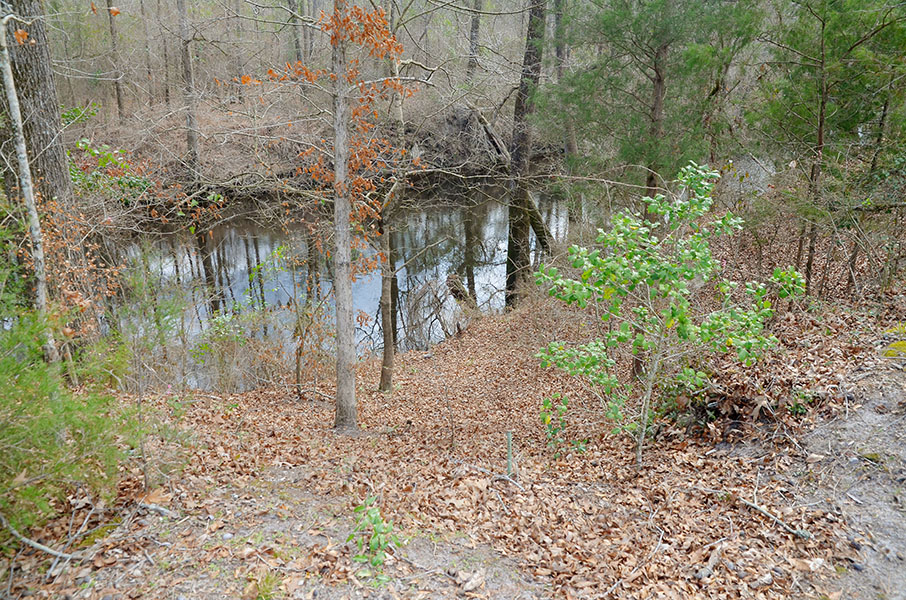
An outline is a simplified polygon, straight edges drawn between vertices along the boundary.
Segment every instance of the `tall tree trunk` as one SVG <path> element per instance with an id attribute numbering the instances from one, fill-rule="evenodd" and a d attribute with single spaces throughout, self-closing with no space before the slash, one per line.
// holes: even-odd
<path id="1" fill-rule="evenodd" d="M 891 76 L 881 113 L 879 123 L 869 174 L 874 175 L 877 169 L 879 157 L 883 147 L 885 131 L 887 122 L 894 77 Z M 846 295 L 848 295 L 853 288 L 858 296 L 859 291 L 856 279 L 856 267 L 858 260 L 860 245 L 859 235 L 862 220 L 861 215 L 854 227 L 855 233 L 851 253 L 848 262 L 848 271 L 846 291 Z"/>
<path id="2" fill-rule="evenodd" d="M 117 45 L 117 34 L 115 21 L 114 6 L 111 0 L 106 0 L 109 29 L 111 40 L 111 60 L 114 66 L 114 84 L 118 115 L 121 121 L 126 118 L 124 107 L 123 74 L 120 63 Z"/>
<path id="3" fill-rule="evenodd" d="M 391 187 L 384 202 L 380 217 L 380 236 L 381 250 L 384 259 L 382 265 L 382 283 L 380 301 L 380 308 L 383 338 L 382 365 L 379 390 L 383 392 L 392 392 L 392 380 L 395 355 L 392 294 L 395 271 L 391 242 L 391 222 L 399 179 Z M 402 144 L 405 125 L 401 94 L 394 93 L 391 97 L 391 117 L 394 121 L 393 136 L 393 144 L 398 147 Z M 388 60 L 392 78 L 399 80 L 399 61 L 392 57 Z M 391 14 L 390 31 L 394 30 L 393 18 Z"/>
<path id="4" fill-rule="evenodd" d="M 72 184 L 68 160 L 61 135 L 62 125 L 57 92 L 52 67 L 51 54 L 43 18 L 35 18 L 44 14 L 42 1 L 38 0 L 15 0 L 9 3 L 13 14 L 29 19 L 32 23 L 21 26 L 29 35 L 26 43 L 8 45 L 21 113 L 24 117 L 23 128 L 35 191 L 40 199 L 47 200 L 54 199 L 64 204 L 72 201 Z"/>
<path id="5" fill-rule="evenodd" d="M 568 49 L 566 43 L 566 34 L 563 23 L 563 16 L 565 0 L 554 0 L 554 25 L 556 69 L 557 84 L 561 86 L 565 70 L 565 65 L 568 54 Z M 565 125 L 565 150 L 567 158 L 578 156 L 577 139 L 574 123 L 571 115 L 564 111 Z"/>
<path id="6" fill-rule="evenodd" d="M 165 105 L 169 107 L 171 102 L 170 91 L 170 64 L 168 47 L 170 46 L 164 34 L 163 20 L 161 10 L 161 0 L 157 0 L 157 9 L 158 33 L 160 37 L 163 56 L 164 94 Z"/>
<path id="7" fill-rule="evenodd" d="M 825 131 L 827 107 L 829 95 L 825 48 L 826 21 L 822 21 L 821 30 L 819 89 L 819 99 L 818 116 L 814 154 L 815 158 L 810 171 L 809 184 L 809 198 L 813 205 L 817 207 L 822 203 L 821 194 L 821 182 L 823 167 L 823 151 L 825 143 Z M 818 234 L 817 222 L 813 221 L 810 226 L 809 233 L 809 242 L 805 270 L 805 291 L 806 295 L 810 294 L 815 251 Z"/>
<path id="8" fill-rule="evenodd" d="M 302 49 L 302 60 L 307 63 L 310 59 L 310 39 L 312 34 L 308 26 L 301 27 Z M 297 12 L 302 16 L 308 16 L 309 12 L 308 4 L 308 0 L 297 0 Z"/>
<path id="9" fill-rule="evenodd" d="M 353 430 L 357 428 L 357 418 L 355 388 L 356 364 L 355 329 L 352 304 L 351 237 L 350 221 L 351 201 L 347 184 L 348 164 L 350 153 L 349 128 L 349 107 L 347 85 L 346 31 L 333 31 L 332 68 L 334 75 L 334 236 L 335 240 L 334 263 L 334 282 L 336 313 L 336 325 L 337 379 L 335 428 L 342 430 Z M 336 19 L 345 21 L 348 16 L 346 0 L 334 0 L 334 14 Z"/>
<path id="10" fill-rule="evenodd" d="M 308 61 L 312 60 L 313 56 L 315 36 L 315 30 L 309 28 L 305 28 L 308 33 L 306 57 Z M 316 21 L 319 10 L 318 0 L 302 0 L 306 2 L 308 11 L 307 15 Z"/>
<path id="11" fill-rule="evenodd" d="M 145 0 L 140 0 L 139 5 L 143 29 L 144 38 L 143 42 L 144 46 L 144 59 L 146 75 L 146 81 L 148 96 L 148 107 L 153 106 L 155 102 L 155 96 L 153 88 L 152 67 L 151 68 L 150 33 L 148 19 L 145 6 Z"/>
<path id="12" fill-rule="evenodd" d="M 541 70 L 541 50 L 544 34 L 544 0 L 529 0 L 529 18 L 521 78 L 515 101 L 513 141 L 511 170 L 513 195 L 510 202 L 508 221 L 508 242 L 506 272 L 505 303 L 510 308 L 517 300 L 517 287 L 529 268 L 529 244 L 531 224 L 528 207 L 531 200 L 525 177 L 528 173 L 531 138 L 527 120 L 534 108 L 529 95 L 539 83 Z"/>
<path id="13" fill-rule="evenodd" d="M 301 0 L 287 0 L 288 7 L 290 16 L 288 24 L 292 31 L 293 39 L 294 55 L 293 60 L 299 62 L 304 62 L 303 49 L 304 45 L 302 37 L 303 33 L 303 29 L 308 29 L 300 25 L 298 15 L 301 10 Z"/>
<path id="14" fill-rule="evenodd" d="M 48 298 L 43 239 L 36 203 L 20 105 L 16 90 L 8 44 L 6 27 L 12 16 L 5 16 L 0 29 L 0 60 L 8 110 L 14 136 L 19 175 L 19 190 L 26 205 L 28 229 L 31 245 L 32 264 L 35 280 L 35 307 L 40 317 L 45 320 L 48 315 Z M 43 347 L 47 362 L 57 362 L 59 358 L 52 330 L 47 326 Z"/>
<path id="15" fill-rule="evenodd" d="M 473 83 L 475 72 L 478 66 L 480 31 L 482 0 L 473 0 L 470 28 L 469 43 L 469 56 L 466 71 L 466 84 L 470 85 Z"/>
<path id="16" fill-rule="evenodd" d="M 669 45 L 663 44 L 656 49 L 652 69 L 652 93 L 648 144 L 657 149 L 663 136 L 664 105 L 666 93 L 665 69 Z M 659 188 L 657 180 L 660 162 L 656 149 L 649 152 L 647 168 L 648 172 L 646 178 L 646 194 L 652 198 L 657 195 Z"/>
<path id="17" fill-rule="evenodd" d="M 383 344 L 382 361 L 379 390 L 386 393 L 392 391 L 395 354 L 392 309 L 392 284 L 395 273 L 395 266 L 392 261 L 391 234 L 391 226 L 389 222 L 389 210 L 380 219 L 380 234 L 381 252 L 384 257 L 382 268 L 380 308 Z"/>
<path id="18" fill-rule="evenodd" d="M 179 23 L 181 59 L 183 74 L 183 96 L 185 113 L 187 152 L 186 164 L 190 171 L 193 181 L 199 178 L 200 159 L 197 128 L 197 104 L 191 55 L 191 44 L 192 40 L 189 33 L 188 16 L 185 0 L 177 0 L 177 7 Z"/>

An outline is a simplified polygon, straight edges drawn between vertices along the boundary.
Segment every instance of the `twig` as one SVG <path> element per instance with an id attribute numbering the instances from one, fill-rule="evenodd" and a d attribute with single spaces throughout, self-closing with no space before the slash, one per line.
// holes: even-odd
<path id="1" fill-rule="evenodd" d="M 156 567 L 156 563 L 155 562 L 146 549 L 143 548 L 142 551 L 145 557 L 151 565 L 152 567 Z"/>
<path id="2" fill-rule="evenodd" d="M 518 482 L 507 476 L 502 474 L 494 476 L 492 480 L 495 481 L 499 480 L 506 481 L 514 485 L 522 491 L 525 491 L 523 487 Z"/>
<path id="3" fill-rule="evenodd" d="M 21 547 L 14 557 L 10 560 L 9 564 L 8 579 L 6 588 L 6 598 L 11 598 L 11 588 L 13 580 L 14 573 L 16 565 L 15 564 L 21 554 L 23 550 Z"/>
<path id="4" fill-rule="evenodd" d="M 704 492 L 718 495 L 735 496 L 741 503 L 767 517 L 783 528 L 787 532 L 806 540 L 811 539 L 811 534 L 807 531 L 799 529 L 795 529 L 779 518 L 771 513 L 766 509 L 756 504 L 728 492 L 724 491 L 706 488 L 694 488 Z"/>
<path id="5" fill-rule="evenodd" d="M 64 552 L 71 546 L 73 542 L 81 536 L 85 529 L 91 517 L 94 513 L 96 506 L 92 503 L 91 508 L 79 528 L 74 535 L 71 532 L 71 523 L 70 526 L 70 534 L 68 539 L 62 550 Z M 48 581 L 51 575 L 54 571 L 60 559 L 56 557 L 48 571 L 44 581 Z M 54 583 L 56 580 L 63 571 L 68 563 L 68 561 L 65 561 L 54 579 Z M 75 511 L 73 511 L 73 520 L 75 515 Z"/>
<path id="6" fill-rule="evenodd" d="M 40 543 L 25 537 L 21 534 L 13 527 L 2 513 L 0 513 L 0 523 L 17 539 L 24 544 L 32 548 L 46 553 L 57 558 L 68 560 L 74 560 L 79 558 L 79 555 L 60 552 Z"/>
<path id="7" fill-rule="evenodd" d="M 312 394 L 316 395 L 332 400 L 334 399 L 334 396 L 326 393 L 321 392 L 316 389 L 304 389 L 306 390 L 301 390 L 297 392 L 300 398 L 305 394 Z"/>
<path id="8" fill-rule="evenodd" d="M 175 512 L 158 505 L 140 502 L 137 505 L 141 508 L 155 512 L 156 512 L 163 516 L 170 518 L 179 518 L 179 514 Z"/>
<path id="9" fill-rule="evenodd" d="M 742 503 L 747 506 L 769 518 L 789 533 L 806 540 L 811 539 L 811 534 L 807 531 L 799 529 L 795 529 L 762 507 L 757 505 L 742 498 L 738 498 Z"/>
<path id="10" fill-rule="evenodd" d="M 848 492 L 846 492 L 846 495 L 857 504 L 861 505 L 865 503 L 864 502 L 855 497 L 851 494 Z"/>
<path id="11" fill-rule="evenodd" d="M 498 490 L 495 489 L 493 490 L 497 496 L 507 515 L 511 515 L 510 511 L 505 503 L 502 498 Z"/>

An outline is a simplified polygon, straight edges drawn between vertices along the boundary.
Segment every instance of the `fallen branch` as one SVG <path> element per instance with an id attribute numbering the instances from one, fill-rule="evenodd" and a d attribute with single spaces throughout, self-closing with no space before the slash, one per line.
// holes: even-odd
<path id="1" fill-rule="evenodd" d="M 32 548 L 43 552 L 60 559 L 69 560 L 76 560 L 81 557 L 76 554 L 69 554 L 55 550 L 45 545 L 25 537 L 16 530 L 9 522 L 1 512 L 0 514 L 0 523 L 18 540 L 24 544 Z"/>
<path id="2" fill-rule="evenodd" d="M 725 491 L 703 488 L 694 488 L 700 491 L 712 494 L 734 497 L 746 506 L 765 516 L 774 522 L 786 531 L 802 539 L 807 540 L 812 538 L 811 534 L 807 531 L 799 529 L 795 529 L 763 507 L 739 497 L 735 494 Z"/>
<path id="3" fill-rule="evenodd" d="M 746 500 L 741 498 L 738 498 L 743 504 L 769 518 L 789 533 L 806 540 L 811 539 L 811 534 L 807 531 L 799 529 L 795 529 L 762 507 Z"/>
<path id="4" fill-rule="evenodd" d="M 505 481 L 511 483 L 521 490 L 521 491 L 525 491 L 523 487 L 518 482 L 511 478 L 506 475 L 500 474 L 493 477 L 493 481 L 499 481 L 497 480 Z"/>
<path id="5" fill-rule="evenodd" d="M 155 512 L 163 516 L 170 518 L 178 518 L 179 514 L 161 506 L 154 504 L 139 502 L 138 505 L 141 508 Z"/>

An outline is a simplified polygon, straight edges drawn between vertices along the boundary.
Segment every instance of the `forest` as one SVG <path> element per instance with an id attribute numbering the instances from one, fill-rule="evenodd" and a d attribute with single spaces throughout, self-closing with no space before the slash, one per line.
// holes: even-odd
<path id="1" fill-rule="evenodd" d="M 869 599 L 906 598 L 906 228 L 906 2 L 886 0 L 174 0 L 1 0 L 0 13 L 0 598 L 239 600 L 390 598 L 576 599 L 635 598 Z"/>

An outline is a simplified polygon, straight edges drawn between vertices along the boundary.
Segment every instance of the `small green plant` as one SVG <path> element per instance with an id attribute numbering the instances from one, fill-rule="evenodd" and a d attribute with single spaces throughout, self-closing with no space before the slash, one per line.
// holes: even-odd
<path id="1" fill-rule="evenodd" d="M 562 451 L 560 447 L 565 443 L 564 433 L 567 427 L 566 414 L 568 410 L 568 397 L 559 393 L 555 393 L 549 398 L 543 400 L 540 417 L 545 428 L 548 447 L 555 449 L 554 459 L 560 458 Z M 587 439 L 570 441 L 570 445 L 577 451 L 581 453 L 585 451 L 588 441 Z"/>
<path id="2" fill-rule="evenodd" d="M 367 577 L 372 576 L 377 584 L 382 585 L 389 582 L 389 578 L 382 571 L 388 549 L 392 544 L 398 547 L 402 545 L 395 533 L 393 523 L 385 520 L 376 504 L 376 496 L 368 496 L 363 503 L 353 510 L 358 516 L 357 522 L 346 542 L 354 541 L 359 553 L 352 557 L 354 562 L 367 564 L 370 568 L 361 569 L 359 576 Z"/>
<path id="3" fill-rule="evenodd" d="M 73 125 L 82 124 L 88 121 L 98 113 L 99 104 L 91 102 L 86 107 L 78 106 L 70 107 L 60 106 L 61 118 L 64 127 L 68 127 Z"/>
<path id="4" fill-rule="evenodd" d="M 559 393 L 555 393 L 554 395 L 543 400 L 540 416 L 545 428 L 549 447 L 555 448 L 560 445 L 563 441 L 561 434 L 566 427 L 566 421 L 565 417 L 568 407 L 568 397 Z"/>
<path id="5" fill-rule="evenodd" d="M 114 149 L 105 144 L 96 147 L 88 139 L 80 139 L 75 148 L 81 152 L 80 156 L 70 153 L 70 174 L 73 182 L 78 190 L 93 192 L 99 191 L 116 194 L 124 205 L 128 205 L 148 190 L 152 184 L 148 178 L 136 173 L 122 150 Z"/>
<path id="6" fill-rule="evenodd" d="M 694 391 L 707 384 L 708 374 L 687 367 L 692 356 L 707 353 L 733 353 L 742 364 L 751 366 L 764 350 L 776 343 L 776 339 L 765 332 L 765 323 L 773 314 L 768 285 L 746 282 L 743 295 L 737 293 L 738 283 L 721 278 L 719 265 L 712 257 L 709 241 L 713 236 L 728 235 L 741 228 L 741 220 L 730 214 L 707 221 L 712 205 L 711 193 L 718 174 L 693 163 L 680 172 L 681 190 L 676 194 L 646 198 L 647 216 L 623 212 L 612 216 L 609 230 L 599 230 L 598 246 L 590 249 L 574 246 L 569 249 L 570 265 L 576 276 L 564 278 L 555 267 L 541 268 L 536 282 L 547 287 L 551 296 L 583 308 L 591 304 L 608 327 L 601 338 L 580 346 L 555 341 L 539 353 L 543 366 L 552 365 L 587 380 L 605 401 L 607 416 L 618 423 L 616 430 L 634 432 L 636 439 L 636 461 L 641 467 L 642 451 L 652 411 L 652 402 L 662 390 L 678 386 Z M 776 269 L 772 277 L 772 291 L 779 299 L 803 293 L 805 281 L 796 271 Z M 712 286 L 719 303 L 709 310 L 691 301 L 694 292 L 707 285 Z M 618 378 L 617 364 L 620 352 L 633 356 L 635 376 L 630 380 Z M 629 399 L 637 400 L 637 418 L 624 425 L 623 409 Z"/>

